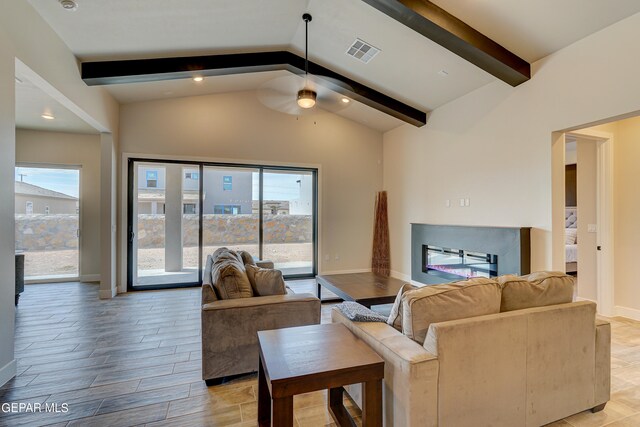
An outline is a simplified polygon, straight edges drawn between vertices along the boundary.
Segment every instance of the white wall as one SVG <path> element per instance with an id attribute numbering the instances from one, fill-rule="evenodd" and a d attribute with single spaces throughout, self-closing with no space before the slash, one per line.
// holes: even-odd
<path id="1" fill-rule="evenodd" d="M 120 121 L 121 150 L 125 153 L 138 153 L 172 158 L 215 159 L 254 163 L 312 166 L 320 165 L 320 244 L 321 272 L 369 269 L 372 239 L 374 199 L 382 184 L 382 134 L 331 113 L 299 118 L 270 110 L 261 105 L 253 92 L 244 92 L 135 103 L 122 106 Z M 124 204 L 126 195 L 123 187 L 120 203 Z M 326 254 L 330 255 L 330 261 L 323 261 Z M 120 215 L 127 213 L 123 207 Z M 123 258 L 127 252 L 122 248 Z"/>
<path id="2" fill-rule="evenodd" d="M 100 270 L 100 142 L 100 135 L 94 135 L 38 131 L 17 129 L 16 134 L 16 162 L 29 163 L 39 163 L 53 165 L 74 165 L 81 166 L 80 174 L 81 186 L 80 202 L 81 224 L 82 232 L 80 240 L 80 251 L 81 255 L 80 272 L 81 280 L 99 280 Z"/>
<path id="3" fill-rule="evenodd" d="M 532 80 L 515 88 L 499 82 L 489 84 L 434 111 L 425 127 L 418 129 L 406 125 L 384 134 L 384 188 L 388 191 L 392 258 L 392 270 L 399 275 L 410 275 L 410 222 L 474 225 L 532 226 L 532 270 L 552 268 L 552 155 L 552 131 L 578 128 L 640 110 L 640 56 L 629 54 L 628 41 L 640 37 L 640 13 L 605 29 L 535 63 Z M 451 208 L 445 208 L 445 199 L 455 200 L 461 197 L 470 197 L 472 206 L 464 208 L 453 202 Z M 632 302 L 640 306 L 640 300 Z"/>
<path id="4" fill-rule="evenodd" d="M 0 200 L 4 201 L 0 206 L 0 242 L 14 242 L 14 220 L 13 203 L 15 155 L 15 75 L 16 59 L 39 75 L 48 86 L 49 92 L 93 126 L 104 132 L 117 131 L 118 103 L 102 88 L 89 88 L 81 81 L 77 62 L 65 44 L 26 1 L 3 2 L 0 20 L 0 153 Z M 12 244 L 2 244 L 0 248 L 0 290 L 0 385 L 4 383 L 16 373 L 13 351 L 14 335 L 14 249 Z"/>

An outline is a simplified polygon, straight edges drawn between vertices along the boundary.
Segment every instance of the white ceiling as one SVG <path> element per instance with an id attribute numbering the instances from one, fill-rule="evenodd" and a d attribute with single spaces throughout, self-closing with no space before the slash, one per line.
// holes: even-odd
<path id="1" fill-rule="evenodd" d="M 94 134 L 98 133 L 95 129 L 79 118 L 65 107 L 32 83 L 23 75 L 16 75 L 17 80 L 15 84 L 16 122 L 16 127 L 23 129 L 77 133 L 87 133 Z M 42 114 L 49 114 L 54 116 L 54 120 L 49 120 L 42 118 Z"/>
<path id="2" fill-rule="evenodd" d="M 79 7 L 75 12 L 64 11 L 55 0 L 29 0 L 80 60 L 96 60 L 287 49 L 299 54 L 304 53 L 304 24 L 301 19 L 302 12 L 311 12 L 309 51 L 310 59 L 419 109 L 429 111 L 495 80 L 492 76 L 359 0 L 117 0 L 101 1 L 77 0 Z M 434 0 L 437 4 L 525 59 L 531 61 L 539 59 L 617 21 L 640 11 L 640 0 L 536 0 Z M 210 78 L 198 87 L 188 80 L 133 84 L 107 87 L 121 103 L 143 100 L 255 89 L 267 77 L 254 74 Z M 357 36 L 383 51 L 368 64 L 364 64 L 344 53 Z M 367 121 L 383 116 L 389 119 L 375 126 L 380 130 L 388 130 L 402 123 L 379 112 L 369 113 Z M 364 123 L 365 119 L 355 107 L 343 115 Z M 447 70 L 447 78 L 437 74 L 442 70 Z"/>

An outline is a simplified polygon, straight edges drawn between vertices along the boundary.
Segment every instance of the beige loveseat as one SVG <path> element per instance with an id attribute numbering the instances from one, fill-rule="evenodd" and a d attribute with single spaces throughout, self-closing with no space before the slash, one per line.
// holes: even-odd
<path id="1" fill-rule="evenodd" d="M 202 333 L 202 377 L 210 386 L 225 377 L 257 371 L 259 359 L 259 352 L 257 336 L 258 331 L 314 324 L 320 323 L 320 300 L 311 294 L 295 294 L 285 286 L 280 271 L 273 270 L 273 264 L 268 262 L 254 262 L 248 254 L 222 248 L 208 257 L 202 288 L 202 307 L 201 311 Z M 260 283 L 260 277 L 266 278 L 267 282 Z M 246 271 L 251 271 L 251 281 Z"/>
<path id="2" fill-rule="evenodd" d="M 402 325 L 400 331 L 387 323 L 351 322 L 337 309 L 332 309 L 332 321 L 344 324 L 356 335 L 372 347 L 385 360 L 384 397 L 384 420 L 386 426 L 497 427 L 540 426 L 585 410 L 601 410 L 609 399 L 610 387 L 610 323 L 596 319 L 596 304 L 587 301 L 553 304 L 554 300 L 567 298 L 567 283 L 572 279 L 561 273 L 538 273 L 530 277 L 493 280 L 477 280 L 467 289 L 450 289 L 438 294 L 430 287 L 411 290 L 398 297 L 397 306 Z M 495 313 L 439 322 L 429 317 L 438 311 L 433 305 L 451 304 L 453 313 L 448 311 L 449 317 L 464 316 L 457 305 L 461 302 L 490 311 L 496 311 L 495 291 L 498 291 L 498 309 Z M 358 384 L 346 388 L 357 403 L 361 403 L 361 390 Z M 427 293 L 430 303 L 420 298 Z M 527 305 L 540 305 L 536 307 L 523 308 Z"/>

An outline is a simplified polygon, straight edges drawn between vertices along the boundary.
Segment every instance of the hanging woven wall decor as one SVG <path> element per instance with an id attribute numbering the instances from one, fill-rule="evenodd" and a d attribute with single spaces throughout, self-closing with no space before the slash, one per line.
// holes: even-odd
<path id="1" fill-rule="evenodd" d="M 390 271 L 390 250 L 389 233 L 387 203 L 387 194 L 385 190 L 377 193 L 375 205 L 374 233 L 373 240 L 372 263 L 372 272 L 389 277 Z"/>

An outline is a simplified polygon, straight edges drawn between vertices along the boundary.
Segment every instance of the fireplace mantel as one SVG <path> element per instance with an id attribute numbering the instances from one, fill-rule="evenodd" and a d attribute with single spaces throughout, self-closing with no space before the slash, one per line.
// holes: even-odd
<path id="1" fill-rule="evenodd" d="M 530 273 L 530 227 L 502 227 L 419 224 L 413 223 L 411 227 L 411 234 L 412 280 L 427 284 L 435 284 L 449 281 L 436 275 L 428 274 L 423 271 L 423 245 L 431 245 L 495 254 L 499 257 L 497 271 L 499 275 L 510 274 L 522 275 Z"/>

